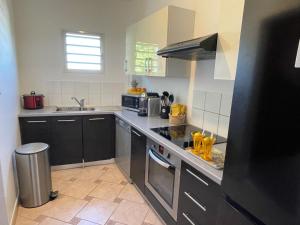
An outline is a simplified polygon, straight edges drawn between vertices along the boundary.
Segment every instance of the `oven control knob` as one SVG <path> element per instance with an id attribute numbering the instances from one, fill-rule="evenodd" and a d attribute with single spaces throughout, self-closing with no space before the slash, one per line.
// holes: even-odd
<path id="1" fill-rule="evenodd" d="M 168 159 L 172 158 L 171 157 L 170 153 L 168 153 L 167 156 Z"/>

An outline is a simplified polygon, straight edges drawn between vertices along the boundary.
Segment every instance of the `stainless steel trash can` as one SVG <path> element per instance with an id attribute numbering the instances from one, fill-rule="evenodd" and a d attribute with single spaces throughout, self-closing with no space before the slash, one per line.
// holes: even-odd
<path id="1" fill-rule="evenodd" d="M 19 191 L 20 201 L 22 206 L 27 208 L 32 207 L 37 207 L 46 203 L 50 200 L 50 197 L 52 189 L 51 175 L 48 152 L 49 145 L 42 143 L 32 143 L 23 145 L 16 149 L 16 164 L 18 176 L 19 186 Z"/>

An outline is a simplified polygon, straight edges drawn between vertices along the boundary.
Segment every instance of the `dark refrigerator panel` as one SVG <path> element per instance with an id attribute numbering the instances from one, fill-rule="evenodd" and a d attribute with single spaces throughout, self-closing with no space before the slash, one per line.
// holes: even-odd
<path id="1" fill-rule="evenodd" d="M 279 225 L 295 225 L 300 224 L 300 147 L 298 143 L 300 136 L 300 69 L 295 65 L 300 37 L 300 0 L 246 0 L 245 5 L 237 73 L 231 114 L 227 150 L 222 187 L 227 197 L 256 218 L 258 224 Z"/>

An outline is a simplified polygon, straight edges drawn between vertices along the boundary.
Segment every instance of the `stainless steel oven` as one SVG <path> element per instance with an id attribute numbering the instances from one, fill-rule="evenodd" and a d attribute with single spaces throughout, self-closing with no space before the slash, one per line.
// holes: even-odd
<path id="1" fill-rule="evenodd" d="M 146 167 L 145 178 L 145 182 L 146 186 L 160 203 L 173 218 L 177 222 L 178 199 L 179 195 L 180 171 L 181 165 L 181 160 L 176 156 L 169 150 L 163 146 L 156 143 L 150 139 L 148 139 L 147 142 Z"/>

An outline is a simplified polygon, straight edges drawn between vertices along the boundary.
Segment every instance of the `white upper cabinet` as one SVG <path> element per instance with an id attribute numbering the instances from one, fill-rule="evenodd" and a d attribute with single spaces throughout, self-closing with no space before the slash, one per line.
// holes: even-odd
<path id="1" fill-rule="evenodd" d="M 215 69 L 214 78 L 217 79 L 230 80 L 234 80 L 236 75 L 237 62 L 239 49 L 241 28 L 244 8 L 244 0 L 220 0 L 220 12 L 218 32 L 218 41 L 216 57 L 215 64 Z"/>
<path id="2" fill-rule="evenodd" d="M 193 37 L 194 27 L 194 21 L 195 15 L 193 11 L 173 6 L 168 6 L 158 11 L 136 23 L 128 27 L 126 34 L 126 49 L 125 70 L 126 74 L 131 75 L 156 76 L 162 77 L 167 76 L 190 76 L 190 63 L 191 62 L 177 59 L 167 59 L 157 55 L 156 52 L 160 49 L 165 47 L 170 44 L 190 39 Z"/>

